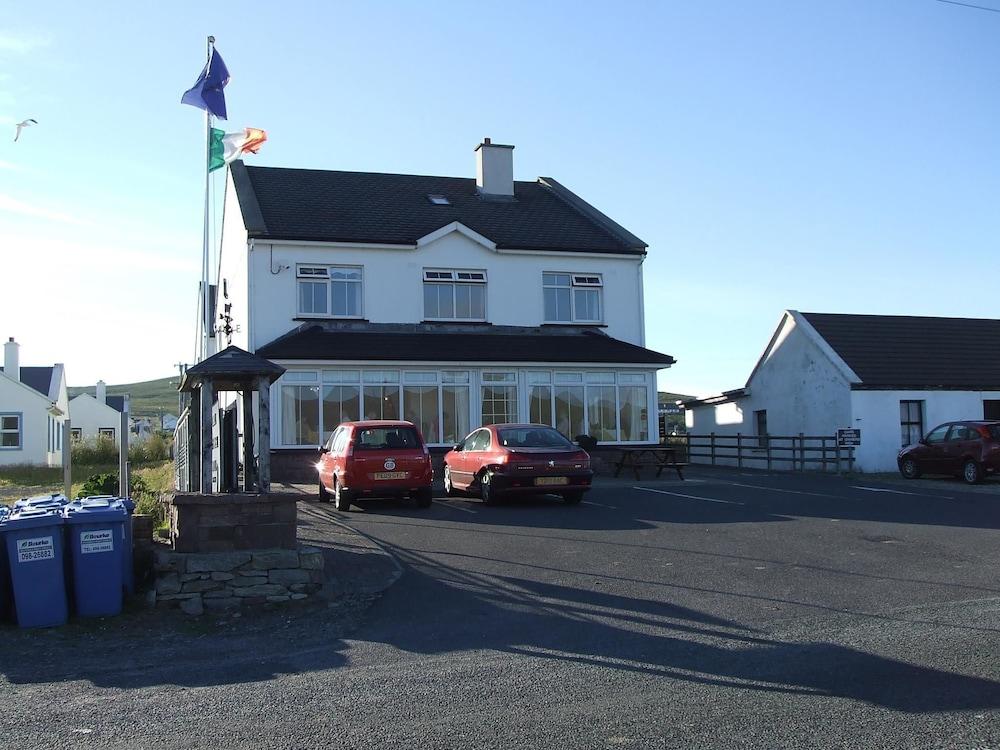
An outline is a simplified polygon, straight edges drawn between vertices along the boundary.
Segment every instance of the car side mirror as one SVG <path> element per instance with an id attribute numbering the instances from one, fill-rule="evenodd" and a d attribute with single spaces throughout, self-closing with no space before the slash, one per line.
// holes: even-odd
<path id="1" fill-rule="evenodd" d="M 921 437 L 918 441 L 919 444 L 926 445 L 928 444 L 927 438 L 925 437 Z"/>
<path id="2" fill-rule="evenodd" d="M 462 445 L 461 443 L 457 443 L 452 446 L 452 450 L 458 452 L 462 451 Z"/>
<path id="3" fill-rule="evenodd" d="M 319 454 L 325 454 L 329 452 L 329 449 L 325 446 L 320 446 L 318 450 Z"/>

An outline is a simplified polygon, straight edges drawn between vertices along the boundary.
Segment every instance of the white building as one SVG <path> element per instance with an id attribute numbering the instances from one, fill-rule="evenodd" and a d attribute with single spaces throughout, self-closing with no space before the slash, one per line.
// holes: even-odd
<path id="1" fill-rule="evenodd" d="M 89 393 L 78 394 L 69 403 L 71 423 L 71 433 L 74 440 L 89 439 L 105 437 L 114 441 L 117 446 L 120 442 L 121 414 L 129 412 L 129 395 L 108 396 L 105 382 L 102 380 L 97 382 L 93 395 Z"/>
<path id="2" fill-rule="evenodd" d="M 955 420 L 1000 419 L 1000 360 L 993 353 L 1000 342 L 1000 320 L 807 313 L 787 310 L 744 387 L 715 397 L 685 402 L 688 429 L 691 434 L 744 435 L 834 435 L 839 428 L 859 428 L 862 440 L 856 451 L 856 469 L 869 472 L 896 471 L 896 457 L 901 447 L 913 443 L 939 423 Z"/>
<path id="3" fill-rule="evenodd" d="M 21 366 L 19 346 L 11 336 L 4 346 L 4 365 L 0 373 L 0 466 L 22 464 L 60 466 L 62 462 L 63 440 L 63 426 L 69 411 L 64 367 L 61 363 L 50 366 Z"/>
<path id="4" fill-rule="evenodd" d="M 476 148 L 476 178 L 460 178 L 255 167 L 234 162 L 227 182 L 216 318 L 226 328 L 217 348 L 232 344 L 261 355 L 288 369 L 271 389 L 274 476 L 325 440 L 340 421 L 362 418 L 406 418 L 418 424 L 431 446 L 448 446 L 482 423 L 527 420 L 552 424 L 571 437 L 587 433 L 606 444 L 656 443 L 656 371 L 674 363 L 672 357 L 645 349 L 642 266 L 647 245 L 551 178 L 514 182 L 512 148 L 486 140 Z"/>

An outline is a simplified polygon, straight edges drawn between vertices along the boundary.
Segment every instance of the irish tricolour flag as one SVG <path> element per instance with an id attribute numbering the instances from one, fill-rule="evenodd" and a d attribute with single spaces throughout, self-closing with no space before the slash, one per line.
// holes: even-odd
<path id="1" fill-rule="evenodd" d="M 246 153 L 257 153 L 267 138 L 266 131 L 254 128 L 246 128 L 241 132 L 227 134 L 223 130 L 212 128 L 211 135 L 209 161 L 208 168 L 210 172 L 227 165 Z"/>

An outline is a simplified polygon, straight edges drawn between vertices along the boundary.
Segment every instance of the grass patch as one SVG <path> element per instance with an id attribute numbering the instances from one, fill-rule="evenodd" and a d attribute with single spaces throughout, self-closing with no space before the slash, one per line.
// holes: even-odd
<path id="1" fill-rule="evenodd" d="M 9 504 L 22 497 L 63 491 L 63 479 L 61 467 L 54 468 L 24 465 L 0 466 L 0 503 Z M 137 512 L 149 512 L 158 507 L 158 498 L 161 493 L 173 491 L 173 463 L 168 460 L 132 467 L 132 476 L 142 480 L 143 489 L 133 499 L 138 503 Z M 113 464 L 74 464 L 72 492 L 74 497 L 81 491 L 85 483 L 90 477 L 98 474 L 117 473 L 118 467 L 117 462 Z M 154 515 L 160 514 L 158 509 Z"/>

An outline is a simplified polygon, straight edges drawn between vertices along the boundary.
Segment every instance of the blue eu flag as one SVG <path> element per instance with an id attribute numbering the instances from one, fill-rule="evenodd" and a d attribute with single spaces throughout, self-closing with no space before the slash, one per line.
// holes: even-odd
<path id="1" fill-rule="evenodd" d="M 207 111 L 221 119 L 227 119 L 226 105 L 223 90 L 229 81 L 230 75 L 220 54 L 213 48 L 211 57 L 192 88 L 188 90 L 183 94 L 181 102 Z"/>

